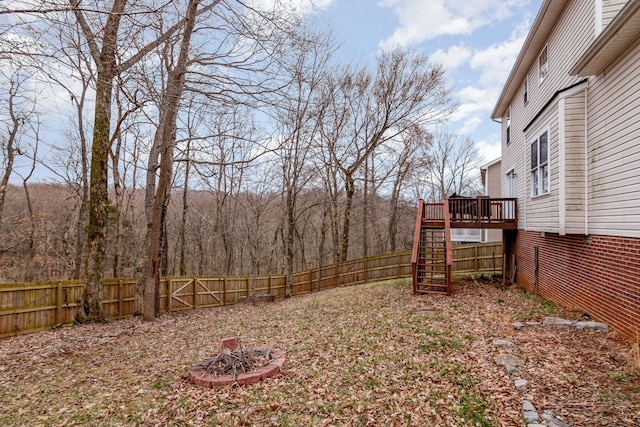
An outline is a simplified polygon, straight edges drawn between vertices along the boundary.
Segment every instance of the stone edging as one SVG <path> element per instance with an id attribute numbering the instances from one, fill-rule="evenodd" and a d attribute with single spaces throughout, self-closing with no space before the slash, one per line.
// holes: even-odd
<path id="1" fill-rule="evenodd" d="M 243 385 L 256 383 L 261 380 L 277 375 L 282 370 L 286 357 L 286 353 L 278 349 L 258 348 L 259 351 L 266 351 L 270 350 L 271 361 L 265 365 L 253 371 L 244 373 L 237 375 L 237 378 L 232 375 L 226 375 L 218 376 L 199 369 L 190 368 L 189 373 L 189 379 L 193 384 L 207 388 L 211 388 L 229 385 L 237 382 L 238 385 Z M 237 349 L 239 345 L 236 337 L 232 338 L 227 338 L 220 341 L 220 350 L 227 348 L 233 350 Z"/>

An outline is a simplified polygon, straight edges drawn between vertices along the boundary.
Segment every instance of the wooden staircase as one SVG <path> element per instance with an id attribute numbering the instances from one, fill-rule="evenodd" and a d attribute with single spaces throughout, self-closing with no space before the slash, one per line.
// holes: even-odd
<path id="1" fill-rule="evenodd" d="M 412 258 L 413 286 L 414 294 L 425 293 L 451 295 L 451 274 L 452 256 L 448 206 L 446 203 L 426 205 L 421 199 L 417 217 L 414 241 L 414 249 Z"/>
<path id="2" fill-rule="evenodd" d="M 450 295 L 451 289 L 452 251 L 451 228 L 508 229 L 517 230 L 517 200 L 513 198 L 494 198 L 484 197 L 472 198 L 460 197 L 446 199 L 441 203 L 425 203 L 421 198 L 419 202 L 414 235 L 412 258 L 413 290 L 414 294 L 433 293 Z"/>

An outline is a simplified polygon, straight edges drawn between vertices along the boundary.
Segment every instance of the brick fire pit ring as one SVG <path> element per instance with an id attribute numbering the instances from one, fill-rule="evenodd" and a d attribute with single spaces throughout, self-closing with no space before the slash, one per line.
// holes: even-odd
<path id="1" fill-rule="evenodd" d="M 199 363 L 193 364 L 189 370 L 189 379 L 193 384 L 204 387 L 209 388 L 219 387 L 236 383 L 240 385 L 252 384 L 270 377 L 274 376 L 280 372 L 285 361 L 286 356 L 284 352 L 278 349 L 257 348 L 259 349 L 248 349 L 267 353 L 270 361 L 266 364 L 252 371 L 238 374 L 237 376 L 231 375 L 217 375 L 204 369 Z M 236 337 L 221 340 L 219 346 L 220 352 L 226 349 L 234 351 L 240 347 Z"/>

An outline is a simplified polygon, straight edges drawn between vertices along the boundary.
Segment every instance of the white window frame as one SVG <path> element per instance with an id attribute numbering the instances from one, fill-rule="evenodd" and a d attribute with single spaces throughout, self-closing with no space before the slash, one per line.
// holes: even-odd
<path id="1" fill-rule="evenodd" d="M 539 85 L 545 80 L 549 73 L 548 46 L 545 46 L 538 58 L 538 63 Z"/>
<path id="2" fill-rule="evenodd" d="M 550 132 L 548 128 L 539 134 L 537 138 L 531 142 L 529 151 L 530 171 L 530 185 L 531 189 L 530 193 L 532 198 L 549 194 L 550 190 Z M 547 143 L 543 151 L 542 147 L 543 143 Z"/>

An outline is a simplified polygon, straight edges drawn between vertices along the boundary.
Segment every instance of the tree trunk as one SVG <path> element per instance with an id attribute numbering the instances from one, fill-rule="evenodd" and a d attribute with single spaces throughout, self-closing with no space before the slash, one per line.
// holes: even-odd
<path id="1" fill-rule="evenodd" d="M 112 70 L 103 70 L 98 72 L 98 81 L 96 87 L 96 101 L 91 163 L 89 209 L 89 221 L 87 239 L 87 260 L 85 264 L 85 271 L 86 285 L 82 305 L 78 307 L 77 316 L 79 321 L 104 321 L 104 315 L 102 310 L 103 284 L 106 238 L 106 229 L 108 221 L 108 204 L 107 159 L 110 141 L 109 132 L 111 107 L 112 81 L 114 75 Z"/>
<path id="2" fill-rule="evenodd" d="M 187 141 L 186 154 L 187 160 L 185 170 L 185 180 L 183 188 L 182 201 L 182 214 L 180 230 L 180 257 L 179 272 L 180 276 L 186 275 L 186 228 L 188 204 L 188 189 L 190 169 L 190 163 L 189 159 L 190 151 L 190 143 Z"/>
<path id="3" fill-rule="evenodd" d="M 286 198 L 285 202 L 286 210 L 286 229 L 285 252 L 286 256 L 285 261 L 285 271 L 286 275 L 285 292 L 285 297 L 291 297 L 292 295 L 294 252 L 293 248 L 295 235 L 295 220 L 294 205 L 295 205 L 293 192 L 291 188 L 286 189 Z"/>
<path id="4" fill-rule="evenodd" d="M 9 113 L 12 123 L 6 143 L 6 150 L 4 154 L 6 161 L 6 167 L 1 179 L 0 180 L 0 227 L 2 221 L 3 213 L 6 197 L 6 192 L 8 187 L 9 179 L 13 171 L 13 166 L 15 158 L 16 144 L 16 139 L 21 126 L 21 120 L 15 114 L 13 106 L 14 98 L 16 95 L 15 91 L 20 88 L 18 83 L 16 88 L 12 82 L 9 95 Z"/>
<path id="5" fill-rule="evenodd" d="M 85 264 L 85 275 L 86 285 L 83 297 L 76 314 L 76 319 L 81 322 L 90 321 L 105 321 L 102 307 L 104 267 L 106 239 L 106 229 L 108 221 L 108 160 L 110 145 L 110 130 L 113 81 L 117 74 L 116 59 L 117 36 L 121 17 L 125 10 L 126 0 L 115 0 L 107 20 L 102 38 L 103 43 L 101 51 L 98 56 L 95 37 L 90 31 L 79 10 L 76 13 L 89 42 L 97 67 L 96 92 L 90 178 L 90 185 L 88 209 L 89 221 L 87 229 L 87 260 Z M 71 1 L 74 6 L 78 5 L 79 1 Z"/>
<path id="6" fill-rule="evenodd" d="M 154 201 L 148 251 L 148 262 L 144 287 L 144 320 L 154 320 L 159 312 L 160 290 L 160 252 L 162 241 L 163 213 L 168 203 L 173 172 L 173 155 L 176 139 L 176 123 L 180 99 L 183 92 L 191 38 L 195 24 L 196 13 L 200 0 L 190 0 L 187 8 L 184 31 L 178 59 L 174 68 L 169 72 L 167 90 L 163 99 L 162 106 L 164 119 L 158 128 L 162 128 L 162 144 L 159 179 Z"/>
<path id="7" fill-rule="evenodd" d="M 346 199 L 345 208 L 343 216 L 343 227 L 341 241 L 341 249 L 339 262 L 347 261 L 349 241 L 350 223 L 350 219 L 352 208 L 353 197 L 355 193 L 355 182 L 351 173 L 345 176 L 345 189 Z"/>

